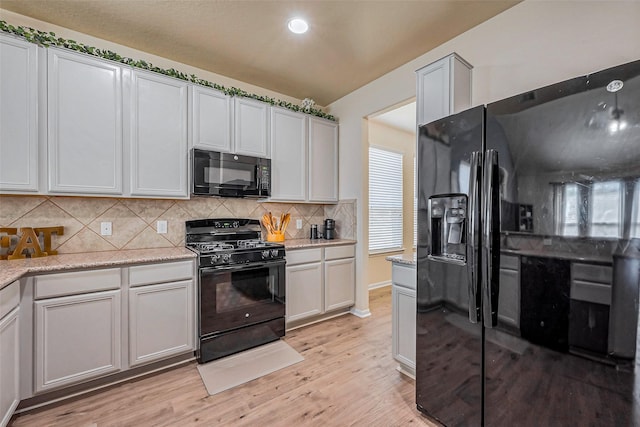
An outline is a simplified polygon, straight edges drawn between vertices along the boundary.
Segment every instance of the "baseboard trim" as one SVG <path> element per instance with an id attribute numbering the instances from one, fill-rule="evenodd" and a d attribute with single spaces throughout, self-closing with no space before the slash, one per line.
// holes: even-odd
<path id="1" fill-rule="evenodd" d="M 377 289 L 380 288 L 393 285 L 391 284 L 393 283 L 389 280 L 390 281 L 386 281 L 369 284 L 368 289 L 369 290 Z"/>
<path id="2" fill-rule="evenodd" d="M 371 315 L 371 313 L 369 309 L 363 310 L 352 308 L 350 311 L 351 314 L 357 316 L 355 317 L 363 318 L 370 317 Z"/>

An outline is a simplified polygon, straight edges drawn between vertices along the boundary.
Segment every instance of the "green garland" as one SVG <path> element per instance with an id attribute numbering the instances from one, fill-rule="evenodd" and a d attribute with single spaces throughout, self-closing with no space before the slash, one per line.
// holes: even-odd
<path id="1" fill-rule="evenodd" d="M 163 69 L 143 60 L 135 60 L 118 54 L 109 50 L 100 49 L 82 44 L 73 40 L 67 40 L 56 36 L 54 32 L 44 32 L 28 27 L 8 25 L 5 20 L 0 20 L 0 30 L 6 33 L 19 36 L 30 42 L 46 47 L 52 46 L 65 48 L 109 60 L 119 62 L 134 67 L 158 73 L 221 91 L 230 96 L 250 98 L 294 111 L 306 113 L 333 121 L 338 121 L 334 116 L 312 107 L 307 111 L 303 107 L 287 102 L 273 98 L 249 93 L 241 89 L 233 87 L 225 87 L 199 78 L 193 74 L 189 75 L 174 69 Z"/>

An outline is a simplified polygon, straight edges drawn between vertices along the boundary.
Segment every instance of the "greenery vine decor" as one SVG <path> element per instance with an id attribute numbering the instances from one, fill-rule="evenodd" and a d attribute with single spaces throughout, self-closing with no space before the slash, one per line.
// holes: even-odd
<path id="1" fill-rule="evenodd" d="M 143 60 L 135 60 L 118 54 L 109 50 L 95 48 L 72 40 L 67 40 L 56 36 L 54 32 L 44 32 L 28 27 L 8 25 L 5 20 L 0 20 L 0 30 L 6 33 L 19 36 L 30 42 L 46 47 L 54 46 L 68 49 L 128 65 L 134 67 L 158 73 L 221 91 L 230 96 L 250 98 L 294 111 L 305 113 L 333 121 L 338 121 L 334 116 L 312 107 L 310 109 L 308 103 L 302 106 L 265 96 L 252 94 L 241 89 L 233 87 L 226 87 L 200 78 L 193 74 L 189 75 L 173 68 L 163 69 Z"/>

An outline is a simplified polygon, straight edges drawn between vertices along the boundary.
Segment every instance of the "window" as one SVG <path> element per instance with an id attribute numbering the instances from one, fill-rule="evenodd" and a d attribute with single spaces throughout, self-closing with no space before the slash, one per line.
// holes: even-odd
<path id="1" fill-rule="evenodd" d="M 636 180 L 634 187 L 632 203 L 632 209 L 633 211 L 631 223 L 630 238 L 640 238 L 640 180 Z"/>
<path id="2" fill-rule="evenodd" d="M 618 237 L 622 235 L 622 222 L 623 194 L 624 182 L 617 180 L 590 183 L 574 183 L 560 184 L 555 187 L 555 196 L 560 220 L 557 225 L 559 234 L 565 236 Z"/>
<path id="3" fill-rule="evenodd" d="M 579 236 L 578 227 L 578 215 L 579 205 L 578 188 L 577 184 L 568 184 L 564 186 L 563 197 L 563 208 L 562 235 L 567 236 Z"/>
<path id="4" fill-rule="evenodd" d="M 401 249 L 403 242 L 403 196 L 402 175 L 403 167 L 402 154 L 370 146 L 369 151 L 369 253 L 381 252 Z"/>
<path id="5" fill-rule="evenodd" d="M 607 182 L 594 183 L 592 187 L 591 204 L 591 209 L 589 223 L 589 235 L 593 237 L 619 237 L 621 234 L 620 226 L 622 183 L 619 181 L 609 181 Z"/>

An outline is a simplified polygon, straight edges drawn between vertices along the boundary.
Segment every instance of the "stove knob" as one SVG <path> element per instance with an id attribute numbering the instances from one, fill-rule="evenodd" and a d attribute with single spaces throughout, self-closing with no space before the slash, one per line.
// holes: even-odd
<path id="1" fill-rule="evenodd" d="M 265 250 L 261 251 L 261 253 L 262 259 L 266 259 L 269 258 L 269 254 L 270 254 L 269 250 Z"/>
<path id="2" fill-rule="evenodd" d="M 277 257 L 278 253 L 278 250 L 276 249 L 271 249 L 271 257 Z"/>
<path id="3" fill-rule="evenodd" d="M 239 226 L 240 226 L 238 221 L 234 221 L 233 224 L 233 228 L 239 228 Z"/>
<path id="4" fill-rule="evenodd" d="M 225 254 L 222 254 L 222 260 L 225 262 L 229 262 L 231 259 L 231 254 L 227 254 L 229 253 Z"/>
<path id="5" fill-rule="evenodd" d="M 220 255 L 216 254 L 215 254 L 211 256 L 210 261 L 211 264 L 214 264 L 218 262 L 220 258 Z"/>

